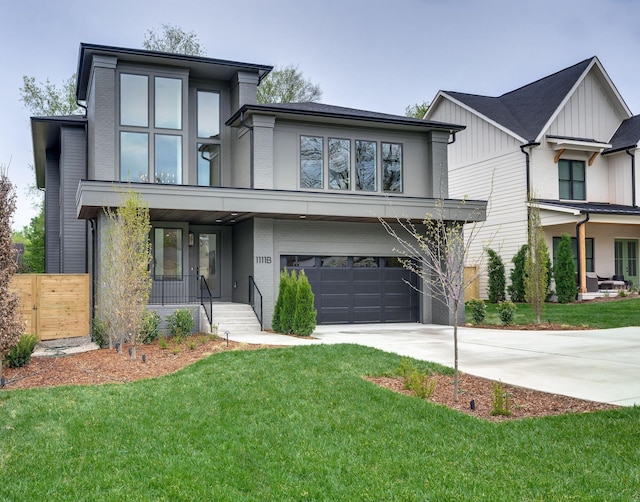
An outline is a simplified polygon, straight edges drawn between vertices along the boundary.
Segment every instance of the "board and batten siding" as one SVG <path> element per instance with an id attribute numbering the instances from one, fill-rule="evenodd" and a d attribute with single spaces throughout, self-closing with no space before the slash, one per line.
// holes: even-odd
<path id="1" fill-rule="evenodd" d="M 76 193 L 80 179 L 86 178 L 87 173 L 86 152 L 86 137 L 84 128 L 70 127 L 62 127 L 61 132 L 61 157 L 60 162 L 63 167 L 60 171 L 60 214 L 61 254 L 60 273 L 87 273 L 87 262 L 86 221 L 77 219 L 76 204 Z"/>
<path id="2" fill-rule="evenodd" d="M 59 158 L 53 151 L 47 151 L 46 155 L 45 182 L 47 194 L 45 198 L 45 273 L 60 273 L 60 181 Z"/>
<path id="3" fill-rule="evenodd" d="M 581 138 L 592 138 L 598 141 L 606 142 L 610 140 L 622 121 L 628 117 L 621 112 L 616 112 L 616 108 L 603 90 L 603 85 L 591 72 L 580 84 L 566 104 L 559 112 L 556 118 L 544 134 Z"/>
<path id="4" fill-rule="evenodd" d="M 456 141 L 449 146 L 449 195 L 453 198 L 483 199 L 488 201 L 486 222 L 467 226 L 465 230 L 467 239 L 473 231 L 473 241 L 470 245 L 467 266 L 480 264 L 482 270 L 479 279 L 479 293 L 481 298 L 487 298 L 486 247 L 491 247 L 500 255 L 505 265 L 507 281 L 513 265 L 510 260 L 527 240 L 527 206 L 525 157 L 520 150 L 520 141 L 474 114 L 452 102 L 443 99 L 430 119 L 467 125 L 466 129 L 456 134 Z"/>

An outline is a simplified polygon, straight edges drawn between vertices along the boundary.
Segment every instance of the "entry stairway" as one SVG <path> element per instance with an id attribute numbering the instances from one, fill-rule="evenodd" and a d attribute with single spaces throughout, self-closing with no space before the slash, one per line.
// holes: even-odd
<path id="1" fill-rule="evenodd" d="M 213 325 L 217 327 L 217 335 L 224 337 L 226 331 L 233 333 L 261 332 L 260 324 L 251 306 L 247 304 L 222 302 L 224 303 L 213 303 Z"/>

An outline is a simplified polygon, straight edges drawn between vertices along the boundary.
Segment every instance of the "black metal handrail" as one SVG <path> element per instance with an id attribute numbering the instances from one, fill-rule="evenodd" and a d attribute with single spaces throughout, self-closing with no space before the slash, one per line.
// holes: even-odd
<path id="1" fill-rule="evenodd" d="M 254 312 L 259 321 L 261 330 L 263 330 L 263 297 L 252 276 L 249 276 L 249 304 L 251 305 Z M 257 310 L 256 299 L 256 292 L 259 299 L 259 311 Z"/>
<path id="2" fill-rule="evenodd" d="M 213 298 L 206 280 L 203 276 L 197 275 L 163 275 L 161 276 L 153 275 L 152 288 L 149 301 L 149 304 L 164 305 L 199 304 L 203 306 L 209 322 L 211 326 L 213 322 L 212 308 Z"/>

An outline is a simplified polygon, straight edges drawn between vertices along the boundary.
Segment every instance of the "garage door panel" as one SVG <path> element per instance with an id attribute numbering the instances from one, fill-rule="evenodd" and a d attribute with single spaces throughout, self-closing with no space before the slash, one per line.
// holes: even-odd
<path id="1" fill-rule="evenodd" d="M 326 281 L 341 282 L 350 282 L 351 276 L 348 269 L 340 268 L 328 268 L 326 269 L 321 269 L 320 276 L 320 280 L 324 282 Z"/>

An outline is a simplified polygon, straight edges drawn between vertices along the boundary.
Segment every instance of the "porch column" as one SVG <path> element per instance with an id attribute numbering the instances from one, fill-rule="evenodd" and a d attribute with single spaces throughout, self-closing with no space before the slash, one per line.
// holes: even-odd
<path id="1" fill-rule="evenodd" d="M 579 280 L 580 284 L 579 293 L 587 293 L 586 270 L 586 226 L 586 222 L 583 223 L 578 225 L 578 270 Z"/>

